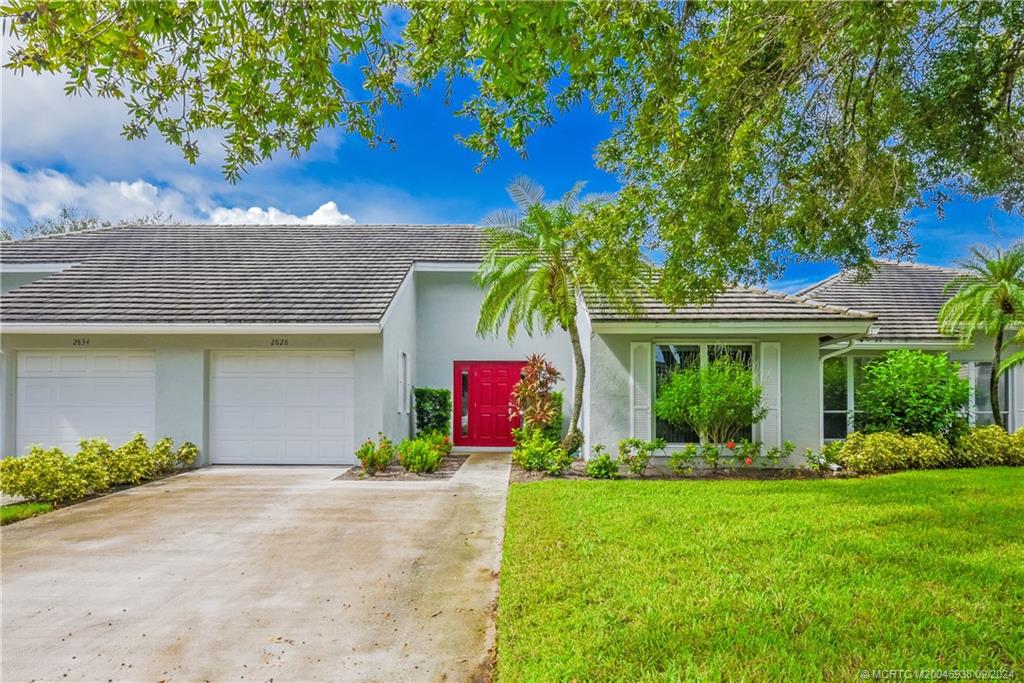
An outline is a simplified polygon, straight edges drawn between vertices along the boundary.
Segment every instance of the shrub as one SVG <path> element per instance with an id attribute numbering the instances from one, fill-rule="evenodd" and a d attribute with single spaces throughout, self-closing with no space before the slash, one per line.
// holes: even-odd
<path id="1" fill-rule="evenodd" d="M 605 447 L 600 444 L 596 444 L 593 448 L 593 456 L 587 462 L 585 468 L 585 474 L 590 477 L 598 479 L 614 479 L 619 477 L 619 468 L 618 464 L 606 451 Z"/>
<path id="2" fill-rule="evenodd" d="M 449 435 L 451 431 L 452 407 L 452 395 L 450 390 L 446 389 L 424 388 L 414 388 L 417 435 L 436 432 L 445 435 Z"/>
<path id="3" fill-rule="evenodd" d="M 368 438 L 355 453 L 362 466 L 364 473 L 372 476 L 378 472 L 387 469 L 394 457 L 394 450 L 393 443 L 381 433 L 378 433 L 378 443 Z"/>
<path id="4" fill-rule="evenodd" d="M 452 450 L 452 443 L 450 438 L 447 434 L 443 434 L 439 432 L 434 432 L 418 437 L 428 442 L 432 448 L 438 452 L 441 458 L 445 457 L 451 454 Z"/>
<path id="5" fill-rule="evenodd" d="M 571 465 L 572 459 L 560 446 L 558 442 L 547 438 L 541 429 L 525 429 L 516 430 L 515 436 L 516 445 L 512 454 L 513 462 L 524 469 L 534 471 L 542 471 L 552 474 L 560 474 Z"/>
<path id="6" fill-rule="evenodd" d="M 657 416 L 678 427 L 688 427 L 697 433 L 703 443 L 721 444 L 735 439 L 741 430 L 761 420 L 767 412 L 761 404 L 762 388 L 755 381 L 751 370 L 743 363 L 728 356 L 722 356 L 703 366 L 693 365 L 672 372 L 660 388 L 655 403 L 655 412 Z"/>
<path id="7" fill-rule="evenodd" d="M 959 376 L 960 366 L 943 355 L 925 353 L 914 350 L 901 349 L 888 352 L 883 360 L 864 366 L 864 377 L 857 394 L 857 405 L 865 432 L 895 431 L 905 435 L 921 433 L 942 436 L 951 444 L 967 427 L 966 411 L 969 395 L 969 382 Z"/>
<path id="8" fill-rule="evenodd" d="M 721 453 L 719 447 L 712 445 L 705 445 L 700 448 L 700 457 L 706 467 L 709 467 L 716 470 L 721 460 Z"/>
<path id="9" fill-rule="evenodd" d="M 0 461 L 0 491 L 27 499 L 59 503 L 73 501 L 91 493 L 102 493 L 117 484 L 137 484 L 144 480 L 192 464 L 198 453 L 198 448 L 190 442 L 184 442 L 175 454 L 171 438 L 160 439 L 150 450 L 143 435 L 137 433 L 132 440 L 114 450 L 105 439 L 89 439 L 81 441 L 77 455 L 69 457 L 58 448 L 46 450 L 36 446 L 21 458 L 6 458 Z"/>
<path id="10" fill-rule="evenodd" d="M 698 447 L 694 444 L 687 444 L 680 450 L 674 452 L 670 455 L 668 464 L 670 469 L 678 474 L 684 474 L 693 471 L 693 465 L 698 453 Z"/>
<path id="11" fill-rule="evenodd" d="M 199 450 L 195 443 L 187 441 L 181 444 L 175 454 L 174 459 L 175 468 L 184 469 L 193 465 L 197 459 L 199 454 Z"/>
<path id="12" fill-rule="evenodd" d="M 825 444 L 817 454 L 809 447 L 805 452 L 808 467 L 814 471 L 825 472 L 833 470 L 833 466 L 838 464 L 839 453 L 843 445 L 843 441 L 834 441 Z"/>
<path id="13" fill-rule="evenodd" d="M 79 452 L 73 457 L 72 466 L 83 480 L 87 493 L 101 493 L 110 488 L 110 474 L 108 468 L 112 452 L 110 444 L 104 439 L 90 439 L 79 442 Z"/>
<path id="14" fill-rule="evenodd" d="M 731 456 L 726 456 L 732 458 L 737 466 L 752 466 L 756 464 L 763 465 L 761 461 L 762 455 L 762 444 L 759 442 L 752 442 L 748 440 L 744 440 L 739 443 L 730 442 L 725 444 L 726 448 L 731 449 Z"/>
<path id="15" fill-rule="evenodd" d="M 952 452 L 945 440 L 929 434 L 917 434 L 908 436 L 893 432 L 877 432 L 868 434 L 853 432 L 842 444 L 838 451 L 837 460 L 842 466 L 853 471 L 864 473 L 884 472 L 911 469 L 922 469 L 949 466 L 953 460 Z"/>
<path id="16" fill-rule="evenodd" d="M 1013 435 L 1008 434 L 1003 428 L 993 425 L 976 427 L 959 439 L 954 450 L 956 464 L 969 467 L 1024 464 L 1024 430 L 1020 430 Z"/>
<path id="17" fill-rule="evenodd" d="M 781 460 L 787 460 L 796 448 L 795 443 L 790 440 L 784 440 L 781 446 L 774 446 L 768 449 L 764 456 L 767 465 L 775 467 Z M 760 448 L 760 443 L 757 447 Z"/>
<path id="18" fill-rule="evenodd" d="M 664 439 L 658 438 L 651 440 L 644 440 L 636 438 L 630 438 L 619 441 L 619 464 L 624 465 L 630 473 L 640 476 L 644 474 L 651 458 L 655 450 L 664 450 L 666 443 Z"/>
<path id="19" fill-rule="evenodd" d="M 150 450 L 150 456 L 152 463 L 152 474 L 153 476 L 169 473 L 175 469 L 175 453 L 173 449 L 173 440 L 167 436 L 155 442 Z"/>
<path id="20" fill-rule="evenodd" d="M 1007 462 L 1004 464 L 1015 466 L 1024 466 L 1024 427 L 1011 434 L 1011 446 L 1007 456 Z"/>
<path id="21" fill-rule="evenodd" d="M 155 471 L 153 458 L 144 435 L 137 432 L 131 440 L 114 450 L 105 453 L 107 460 L 107 467 L 110 483 L 114 485 L 126 484 L 134 485 L 154 475 Z"/>
<path id="22" fill-rule="evenodd" d="M 5 493 L 32 501 L 52 502 L 57 503 L 70 501 L 84 497 L 88 491 L 88 484 L 73 465 L 72 460 L 59 448 L 45 449 L 34 445 L 27 454 L 19 458 L 5 458 L 0 469 L 0 484 Z"/>
<path id="23" fill-rule="evenodd" d="M 553 416 L 549 422 L 543 428 L 543 432 L 548 439 L 556 441 L 560 441 L 563 435 L 562 433 L 564 422 L 563 405 L 564 407 L 564 396 L 562 391 L 551 391 L 551 400 L 553 412 Z"/>
<path id="24" fill-rule="evenodd" d="M 513 388 L 511 397 L 510 412 L 521 416 L 523 428 L 542 430 L 550 425 L 561 412 L 561 405 L 555 405 L 553 386 L 563 378 L 555 367 L 540 354 L 530 356 L 522 372 L 522 378 Z"/>
<path id="25" fill-rule="evenodd" d="M 443 457 L 442 452 L 435 447 L 428 439 L 406 439 L 398 445 L 399 463 L 408 471 L 418 473 L 432 472 L 436 470 Z"/>

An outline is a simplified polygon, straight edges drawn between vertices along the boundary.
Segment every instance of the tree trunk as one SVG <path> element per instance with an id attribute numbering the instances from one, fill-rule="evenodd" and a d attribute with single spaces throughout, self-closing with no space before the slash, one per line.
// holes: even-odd
<path id="1" fill-rule="evenodd" d="M 1004 328 L 1001 325 L 995 334 L 993 360 L 990 377 L 990 391 L 991 407 L 993 414 L 993 421 L 996 426 L 1004 427 L 1000 406 L 998 391 L 999 379 L 999 367 L 1001 364 L 1001 352 L 1003 345 Z"/>
<path id="2" fill-rule="evenodd" d="M 579 449 L 583 442 L 583 436 L 579 428 L 579 422 L 582 409 L 585 375 L 585 363 L 578 328 L 574 318 L 567 328 L 572 345 L 574 361 L 574 388 L 573 401 L 569 427 L 562 443 L 562 447 L 566 452 L 571 453 Z"/>

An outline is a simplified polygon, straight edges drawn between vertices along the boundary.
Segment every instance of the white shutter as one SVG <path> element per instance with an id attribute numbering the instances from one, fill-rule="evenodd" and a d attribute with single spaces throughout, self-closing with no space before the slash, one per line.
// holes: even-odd
<path id="1" fill-rule="evenodd" d="M 651 344 L 646 342 L 631 342 L 630 414 L 631 424 L 631 436 L 646 440 L 652 437 L 652 357 Z"/>
<path id="2" fill-rule="evenodd" d="M 1019 364 L 1009 370 L 1009 391 L 1010 395 L 1009 404 L 1011 410 L 1009 424 L 1011 431 L 1024 429 L 1024 364 Z"/>
<path id="3" fill-rule="evenodd" d="M 781 414 L 780 344 L 776 342 L 762 342 L 760 346 L 759 363 L 760 382 L 762 387 L 762 399 L 763 405 L 767 412 L 760 425 L 760 439 L 766 448 L 781 446 Z"/>

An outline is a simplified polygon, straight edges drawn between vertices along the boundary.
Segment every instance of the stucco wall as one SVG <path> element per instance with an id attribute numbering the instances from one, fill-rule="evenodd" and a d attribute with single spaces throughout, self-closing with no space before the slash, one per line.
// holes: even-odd
<path id="1" fill-rule="evenodd" d="M 397 442 L 414 434 L 411 394 L 415 381 L 417 335 L 416 314 L 416 280 L 411 272 L 392 302 L 382 332 L 382 373 L 380 381 L 383 410 L 383 432 Z M 406 353 L 410 400 L 402 401 L 399 393 L 400 374 L 400 353 Z"/>
<path id="2" fill-rule="evenodd" d="M 478 314 L 483 296 L 481 289 L 473 280 L 471 272 L 416 272 L 416 386 L 453 389 L 453 361 L 524 359 L 532 353 L 543 353 L 566 378 L 559 388 L 565 391 L 564 408 L 567 420 L 572 391 L 573 367 L 571 346 L 567 333 L 555 329 L 550 336 L 537 331 L 533 337 L 520 333 L 511 343 L 504 334 L 497 337 L 479 338 L 476 333 Z"/>
<path id="3" fill-rule="evenodd" d="M 156 389 L 156 429 L 158 436 L 172 436 L 176 441 L 191 440 L 201 446 L 203 462 L 207 462 L 208 440 L 207 409 L 209 351 L 223 349 L 246 349 L 261 350 L 270 348 L 271 335 L 90 335 L 88 350 L 121 349 L 153 350 L 155 359 Z M 381 379 L 381 335 L 286 335 L 289 350 L 317 350 L 350 349 L 354 353 L 355 393 L 355 445 L 383 429 Z M 16 353 L 23 350 L 73 350 L 72 342 L 83 335 L 36 335 L 4 334 L 0 340 L 4 361 L 2 439 L 4 454 L 13 454 L 15 438 Z"/>
<path id="4" fill-rule="evenodd" d="M 619 440 L 630 435 L 630 344 L 635 341 L 650 342 L 659 341 L 685 342 L 688 337 L 598 333 L 591 336 L 589 378 L 591 399 L 588 424 L 588 441 L 590 445 L 603 444 L 614 453 Z M 711 339 L 705 336 L 692 338 L 693 342 L 749 343 L 780 342 L 781 418 L 782 438 L 793 441 L 797 446 L 792 462 L 802 462 L 804 448 L 817 448 L 819 444 L 818 390 L 819 374 L 817 335 L 763 335 L 756 338 L 724 335 Z"/>

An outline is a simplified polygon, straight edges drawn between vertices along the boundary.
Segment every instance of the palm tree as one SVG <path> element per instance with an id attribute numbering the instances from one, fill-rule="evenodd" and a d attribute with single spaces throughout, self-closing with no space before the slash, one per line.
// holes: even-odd
<path id="1" fill-rule="evenodd" d="M 963 272 L 947 284 L 945 291 L 954 294 L 941 308 L 937 317 L 941 333 L 958 337 L 962 346 L 969 346 L 977 333 L 993 335 L 993 369 L 990 379 L 991 406 L 995 425 L 1004 426 L 999 402 L 998 387 L 999 372 L 1005 368 L 1000 360 L 1007 328 L 1024 320 L 1024 242 L 1017 242 L 1005 250 L 999 248 L 991 249 L 981 246 L 971 248 L 969 257 L 958 263 Z"/>
<path id="2" fill-rule="evenodd" d="M 586 369 L 577 321 L 578 297 L 586 289 L 621 307 L 629 307 L 630 297 L 623 296 L 624 291 L 642 282 L 648 266 L 638 250 L 621 246 L 624 242 L 594 238 L 587 230 L 587 216 L 603 202 L 599 197 L 581 201 L 582 183 L 578 183 L 557 202 L 544 202 L 544 189 L 531 179 L 519 177 L 506 188 L 518 211 L 504 210 L 490 215 L 484 224 L 488 239 L 488 252 L 476 275 L 476 280 L 485 291 L 478 322 L 478 335 L 497 334 L 504 325 L 510 340 L 521 330 L 531 335 L 537 326 L 546 334 L 556 327 L 568 332 L 572 346 L 574 362 L 574 394 L 569 427 L 561 445 L 568 453 L 577 450 L 583 441 L 579 426 Z"/>

